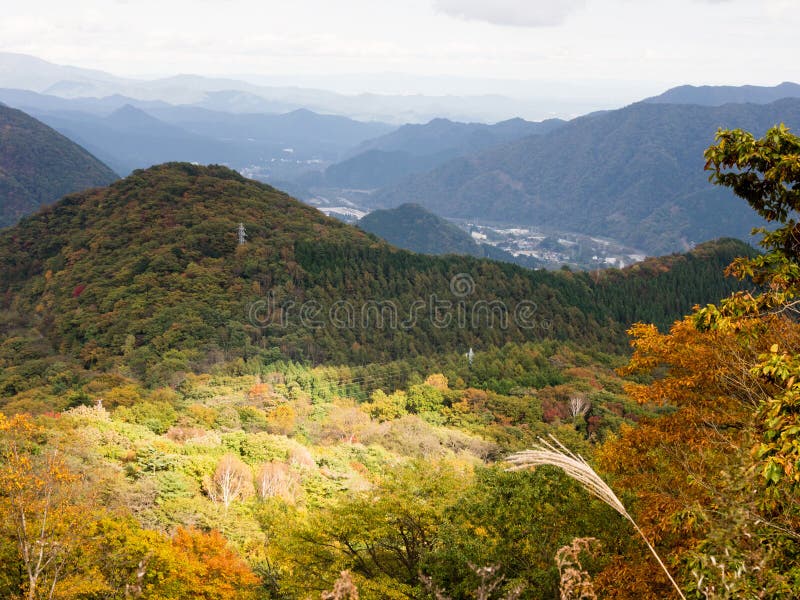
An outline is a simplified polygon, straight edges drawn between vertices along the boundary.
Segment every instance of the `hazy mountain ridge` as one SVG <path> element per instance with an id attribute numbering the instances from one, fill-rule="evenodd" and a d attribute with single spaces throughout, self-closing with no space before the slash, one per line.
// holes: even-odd
<path id="1" fill-rule="evenodd" d="M 373 93 L 343 94 L 320 89 L 281 85 L 261 85 L 233 79 L 183 75 L 147 80 L 118 77 L 104 72 L 58 65 L 27 55 L 0 53 L 0 87 L 25 89 L 70 98 L 98 98 L 121 95 L 141 101 L 163 101 L 172 104 L 192 104 L 226 112 L 285 112 L 305 108 L 322 113 L 345 115 L 358 120 L 390 122 L 399 125 L 410 122 L 419 123 L 443 116 L 462 121 L 494 121 L 522 116 L 530 118 L 545 118 L 552 115 L 551 103 L 542 98 L 536 100 L 512 98 L 496 94 L 466 95 L 377 94 Z M 569 114 L 579 114 L 591 109 L 580 101 L 564 98 L 563 103 L 575 103 Z"/>
<path id="2" fill-rule="evenodd" d="M 110 183 L 119 176 L 84 149 L 45 125 L 22 112 L 0 104 L 0 228 L 12 225 L 25 215 L 29 214 L 67 194 Z"/>
<path id="3" fill-rule="evenodd" d="M 645 99 L 644 102 L 651 103 L 684 104 L 694 104 L 708 106 L 720 106 L 730 103 L 743 103 L 768 104 L 784 98 L 800 98 L 800 84 L 789 82 L 784 82 L 773 87 L 748 85 L 740 86 L 700 86 L 686 85 L 673 88 L 659 95 Z"/>
<path id="4" fill-rule="evenodd" d="M 222 163 L 238 169 L 281 167 L 281 159 L 296 163 L 296 170 L 319 168 L 314 161 L 333 162 L 358 143 L 389 131 L 393 127 L 380 123 L 362 123 L 345 117 L 317 114 L 307 110 L 298 110 L 283 114 L 230 114 L 189 106 L 171 106 L 165 103 L 137 101 L 121 96 L 98 99 L 66 99 L 19 90 L 0 89 L 0 100 L 26 111 L 85 147 L 124 175 L 135 169 L 171 161 L 184 161 L 204 163 Z"/>
<path id="5" fill-rule="evenodd" d="M 372 189 L 396 184 L 413 175 L 430 171 L 456 157 L 468 155 L 531 135 L 546 133 L 562 125 L 564 121 L 553 119 L 542 122 L 531 122 L 520 119 L 512 119 L 491 125 L 478 123 L 459 123 L 440 118 L 424 124 L 407 124 L 385 135 L 362 143 L 349 152 L 349 157 L 328 167 L 323 177 L 311 176 L 300 180 L 305 183 L 333 187 Z"/>
<path id="6" fill-rule="evenodd" d="M 542 134 L 556 129 L 566 122 L 559 119 L 551 119 L 540 122 L 532 122 L 519 118 L 511 119 L 493 124 L 477 123 L 462 123 L 443 118 L 436 118 L 424 124 L 407 124 L 380 137 L 363 142 L 351 152 L 351 157 L 370 150 L 378 150 L 386 152 L 403 152 L 417 156 L 425 156 L 445 153 L 466 154 L 485 148 L 536 134 Z"/>
<path id="7" fill-rule="evenodd" d="M 565 122 L 555 118 L 541 122 L 531 122 L 518 118 L 491 124 L 454 122 L 448 119 L 438 118 L 424 124 L 407 124 L 385 135 L 363 142 L 348 152 L 348 157 L 327 167 L 323 173 L 314 172 L 297 177 L 296 183 L 307 188 L 343 188 L 371 190 L 398 184 L 407 178 L 430 171 L 456 157 L 469 155 L 531 135 L 541 134 L 554 130 Z"/>

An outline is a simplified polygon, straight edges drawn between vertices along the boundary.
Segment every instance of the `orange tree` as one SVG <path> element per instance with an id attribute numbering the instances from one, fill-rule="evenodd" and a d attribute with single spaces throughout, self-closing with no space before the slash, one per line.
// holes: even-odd
<path id="1" fill-rule="evenodd" d="M 739 130 L 718 132 L 717 143 L 705 153 L 712 182 L 731 188 L 772 225 L 761 230 L 764 253 L 756 257 L 736 259 L 727 273 L 754 282 L 755 290 L 737 293 L 715 305 L 708 305 L 674 325 L 666 335 L 651 326 L 637 325 L 632 330 L 634 354 L 625 372 L 634 378 L 627 391 L 641 403 L 665 403 L 676 408 L 671 415 L 642 423 L 637 429 L 625 428 L 599 451 L 601 466 L 616 479 L 614 484 L 634 495 L 638 521 L 680 571 L 687 595 L 698 598 L 795 597 L 800 591 L 800 507 L 797 496 L 800 479 L 800 328 L 797 322 L 800 288 L 800 226 L 796 219 L 800 201 L 800 139 L 779 125 L 760 139 Z M 619 558 L 599 579 L 609 587 L 609 597 L 658 597 L 669 594 L 653 573 L 650 564 L 635 557 Z M 624 591 L 614 582 L 630 581 L 637 589 Z"/>
<path id="2" fill-rule="evenodd" d="M 123 513 L 111 513 L 95 506 L 94 500 L 83 488 L 81 474 L 69 467 L 62 452 L 47 442 L 47 431 L 25 414 L 8 418 L 0 412 L 0 598 L 33 599 L 87 600 L 91 598 L 173 600 L 190 597 L 207 600 L 226 600 L 256 598 L 260 581 L 219 533 L 178 528 L 172 537 L 161 532 L 145 530 L 135 519 Z"/>

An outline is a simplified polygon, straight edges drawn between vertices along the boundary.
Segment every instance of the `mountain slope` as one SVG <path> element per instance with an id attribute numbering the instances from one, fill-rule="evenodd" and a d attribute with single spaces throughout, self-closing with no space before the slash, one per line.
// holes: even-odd
<path id="1" fill-rule="evenodd" d="M 117 175 L 85 150 L 37 120 L 20 111 L 0 105 L 0 228 L 14 224 L 22 217 L 38 210 L 41 206 L 55 201 L 64 195 L 92 187 L 105 185 L 117 179 Z"/>
<path id="2" fill-rule="evenodd" d="M 531 339 L 549 338 L 593 341 L 615 349 L 626 346 L 625 323 L 611 317 L 627 301 L 614 290 L 625 288 L 616 281 L 606 289 L 603 280 L 584 273 L 531 271 L 512 265 L 460 256 L 432 257 L 400 251 L 351 226 L 337 222 L 273 189 L 219 166 L 203 167 L 177 162 L 139 171 L 107 188 L 72 195 L 0 234 L 0 305 L 13 330 L 23 325 L 35 328 L 59 353 L 79 359 L 85 368 L 106 368 L 124 364 L 149 381 L 163 381 L 166 373 L 206 368 L 218 360 L 289 357 L 308 360 L 359 363 Z M 656 301 L 646 309 L 666 320 L 678 317 L 694 303 L 712 302 L 736 286 L 722 277 L 722 268 L 744 246 L 713 247 L 699 266 L 680 278 L 687 283 L 682 297 L 656 293 L 671 268 L 633 276 L 641 293 L 649 293 Z M 239 223 L 247 228 L 246 244 L 236 244 Z M 604 287 L 602 305 L 596 286 Z M 697 277 L 707 283 L 695 290 Z"/>
<path id="3" fill-rule="evenodd" d="M 687 85 L 673 88 L 657 96 L 646 99 L 644 102 L 651 103 L 683 104 L 694 104 L 708 106 L 719 106 L 729 103 L 743 103 L 766 104 L 785 98 L 800 98 L 800 85 L 796 83 L 786 82 L 772 87 L 746 85 L 742 86 L 697 86 Z"/>
<path id="4" fill-rule="evenodd" d="M 323 173 L 313 173 L 305 174 L 298 178 L 297 183 L 311 187 L 323 187 L 370 190 L 397 184 L 413 174 L 427 172 L 446 162 L 452 158 L 451 154 L 419 156 L 400 151 L 368 150 L 360 154 L 329 166 Z"/>
<path id="5" fill-rule="evenodd" d="M 544 136 L 534 136 L 474 156 L 457 159 L 425 175 L 373 195 L 375 206 L 394 206 L 413 201 L 441 215 L 541 226 L 610 237 L 655 255 L 684 248 L 691 243 L 722 236 L 746 238 L 752 227 L 761 224 L 752 211 L 732 194 L 709 184 L 704 168 L 703 151 L 712 143 L 718 127 L 738 127 L 760 134 L 776 123 L 783 122 L 795 129 L 800 128 L 800 100 L 790 99 L 767 105 L 728 105 L 717 107 L 637 103 L 623 109 L 579 118 Z"/>

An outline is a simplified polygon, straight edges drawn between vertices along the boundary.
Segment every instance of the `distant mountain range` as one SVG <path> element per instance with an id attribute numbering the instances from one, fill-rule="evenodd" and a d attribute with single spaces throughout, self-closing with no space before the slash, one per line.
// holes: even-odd
<path id="1" fill-rule="evenodd" d="M 119 177 L 114 172 L 84 149 L 37 120 L 22 112 L 0 104 L 0 229 L 14 224 L 21 218 L 58 199 L 67 194 L 109 184 Z"/>
<path id="2" fill-rule="evenodd" d="M 180 160 L 192 162 L 225 164 L 238 169 L 261 168 L 265 176 L 306 171 L 317 167 L 315 163 L 335 161 L 356 145 L 392 130 L 392 126 L 379 123 L 364 123 L 340 116 L 322 115 L 303 109 L 284 114 L 237 114 L 218 112 L 192 106 L 173 106 L 160 102 L 144 102 L 118 96 L 103 99 L 87 98 L 66 99 L 22 90 L 0 89 L 0 101 L 26 111 L 85 147 L 122 174 L 164 162 Z"/>
<path id="3" fill-rule="evenodd" d="M 31 56 L 11 53 L 0 53 L 0 87 L 22 89 L 67 98 L 102 98 L 119 95 L 139 101 L 161 101 L 176 105 L 191 105 L 222 112 L 247 113 L 284 113 L 303 108 L 319 113 L 343 115 L 357 120 L 389 122 L 395 124 L 426 122 L 433 118 L 444 116 L 457 120 L 491 122 L 517 117 L 538 118 L 552 115 L 554 100 L 545 98 L 521 99 L 492 94 L 454 96 L 450 95 L 382 94 L 367 93 L 348 95 L 317 89 L 283 85 L 259 85 L 239 80 L 186 75 L 150 80 L 117 77 L 105 72 L 58 65 Z M 592 104 L 577 97 L 562 99 L 559 103 L 568 114 L 579 114 L 591 110 Z"/>
<path id="4" fill-rule="evenodd" d="M 743 128 L 760 135 L 769 127 L 781 122 L 800 130 L 800 99 L 787 99 L 769 104 L 729 104 L 719 107 L 638 103 L 622 109 L 589 115 L 572 121 L 545 135 L 533 136 L 472 156 L 455 159 L 424 175 L 417 176 L 370 196 L 375 207 L 391 207 L 410 202 L 418 203 L 440 215 L 521 224 L 528 224 L 609 237 L 656 255 L 685 248 L 696 242 L 723 236 L 747 239 L 751 228 L 761 223 L 745 203 L 735 199 L 730 192 L 711 186 L 704 171 L 703 151 L 713 142 L 718 127 Z"/>
<path id="5" fill-rule="evenodd" d="M 517 118 L 491 125 L 479 123 L 460 123 L 440 118 L 424 124 L 408 124 L 382 136 L 363 142 L 349 152 L 350 156 L 343 161 L 330 166 L 321 174 L 310 174 L 300 179 L 300 183 L 311 186 L 371 189 L 393 185 L 412 175 L 429 171 L 456 157 L 468 155 L 531 135 L 537 135 L 549 132 L 564 124 L 562 120 L 554 119 L 541 122 L 532 122 Z"/>
<path id="6" fill-rule="evenodd" d="M 657 96 L 643 100 L 649 103 L 682 104 L 693 104 L 707 106 L 720 106 L 730 103 L 741 103 L 768 104 L 784 98 L 800 98 L 800 87 L 797 83 L 785 82 L 775 86 L 769 87 L 748 85 L 742 86 L 695 86 L 687 85 L 673 88 Z"/>

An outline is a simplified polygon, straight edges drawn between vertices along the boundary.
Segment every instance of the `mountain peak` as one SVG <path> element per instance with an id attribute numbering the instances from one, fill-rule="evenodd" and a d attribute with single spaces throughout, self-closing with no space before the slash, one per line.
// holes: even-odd
<path id="1" fill-rule="evenodd" d="M 136 107 L 129 103 L 126 103 L 107 116 L 106 119 L 116 124 L 137 125 L 146 124 L 150 125 L 155 124 L 161 124 L 167 127 L 167 124 L 154 117 L 148 113 Z"/>

